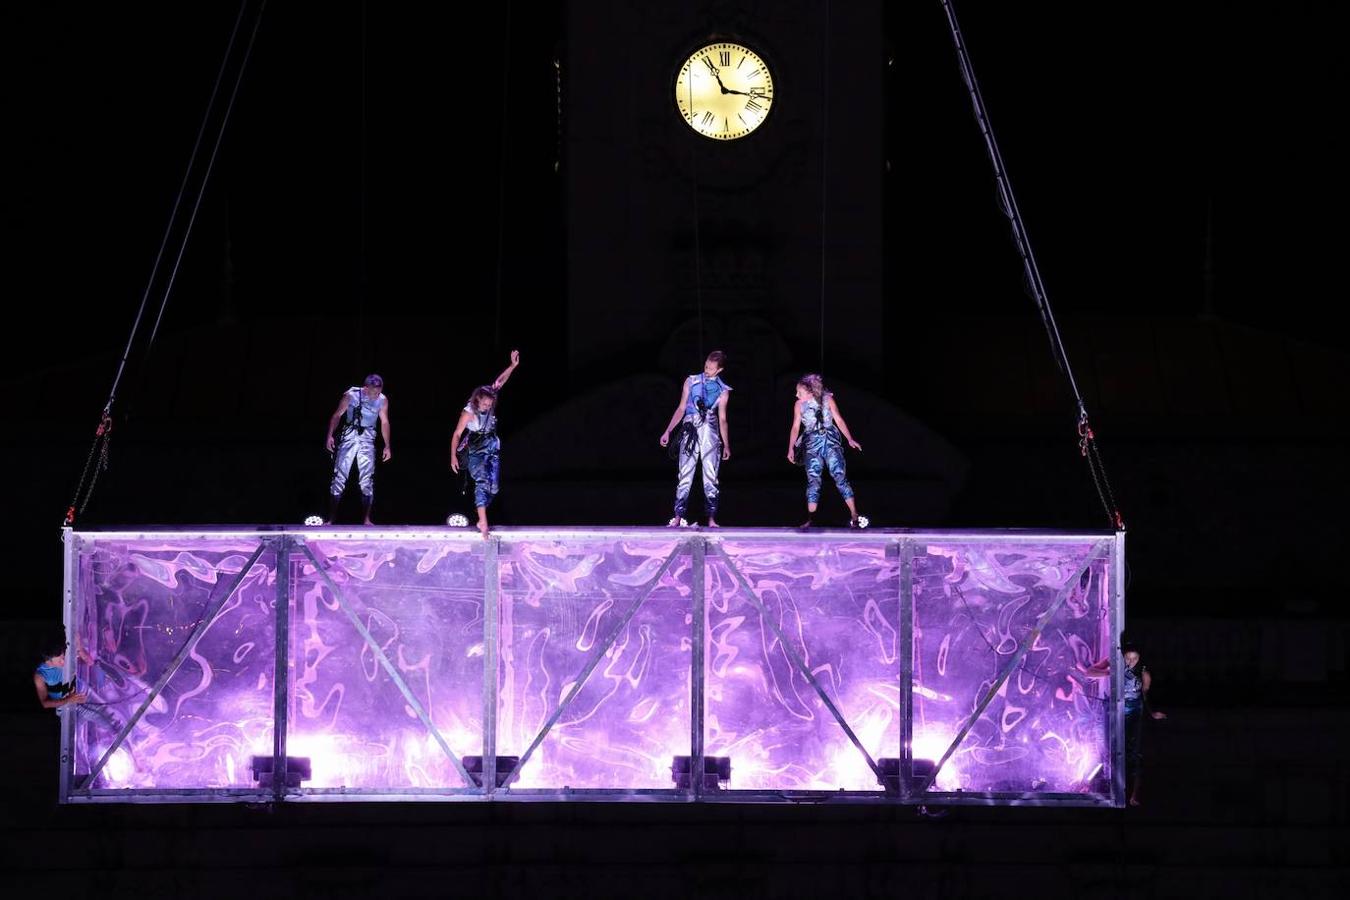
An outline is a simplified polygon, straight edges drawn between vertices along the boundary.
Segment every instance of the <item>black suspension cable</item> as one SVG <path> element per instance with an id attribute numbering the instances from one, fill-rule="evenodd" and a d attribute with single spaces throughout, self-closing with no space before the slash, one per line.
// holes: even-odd
<path id="1" fill-rule="evenodd" d="M 507 176 L 509 145 L 509 89 L 512 57 L 511 24 L 511 3 L 507 0 L 504 11 L 503 46 L 504 64 L 503 68 L 501 102 L 501 119 L 499 145 L 499 176 L 496 269 L 495 287 L 494 350 L 499 352 L 501 348 L 501 324 L 502 312 Z"/>
<path id="2" fill-rule="evenodd" d="M 690 172 L 693 219 L 693 247 L 695 278 L 695 290 L 698 332 L 698 343 L 700 366 L 705 361 L 704 348 L 704 327 L 702 301 L 701 248 L 701 239 L 699 191 L 697 142 L 690 142 Z M 689 80 L 689 99 L 691 112 L 694 104 L 692 81 L 692 76 Z"/>
<path id="3" fill-rule="evenodd" d="M 700 368 L 706 360 L 704 345 L 704 326 L 702 296 L 701 250 L 701 239 L 698 168 L 698 141 L 690 143 L 690 174 L 692 197 L 693 223 L 693 246 L 695 277 L 695 290 L 698 336 L 697 334 Z M 694 108 L 692 72 L 688 82 L 690 112 L 691 116 Z M 709 33 L 715 33 L 717 29 L 711 29 Z"/>
<path id="4" fill-rule="evenodd" d="M 825 369 L 826 290 L 827 278 L 827 201 L 828 167 L 830 59 L 830 2 L 826 0 L 824 7 L 823 43 L 821 113 L 821 162 L 820 253 L 819 344 L 818 371 L 823 380 Z"/>
<path id="5" fill-rule="evenodd" d="M 959 27 L 951 0 L 942 0 L 961 71 L 994 173 L 1000 206 L 1010 222 L 1015 245 L 1022 260 L 1027 289 L 1039 312 L 1057 365 L 1066 378 L 1075 400 L 1080 454 L 1087 460 L 1097 492 L 1111 527 L 1122 532 L 1126 527 L 1113 493 L 1088 415 L 1085 401 L 1080 391 L 1058 328 L 1002 157 L 999 150 L 963 36 Z"/>
<path id="6" fill-rule="evenodd" d="M 77 514 L 82 514 L 91 497 L 100 472 L 108 468 L 110 439 L 112 430 L 112 411 L 123 374 L 142 321 L 151 291 L 158 277 L 161 264 L 181 208 L 219 92 L 249 0 L 242 0 L 205 110 L 157 252 L 126 344 L 79 480 L 65 514 L 63 524 L 68 527 L 74 524 Z M 185 231 L 178 248 L 145 351 L 147 357 L 157 335 L 167 303 L 211 173 L 266 6 L 266 0 L 262 0 L 227 106 L 216 136 L 206 170 L 199 187 Z"/>
<path id="7" fill-rule="evenodd" d="M 368 2 L 362 0 L 360 11 L 360 72 L 361 76 L 359 154 L 359 260 L 357 310 L 356 371 L 367 370 L 365 351 L 366 347 L 365 312 L 369 281 L 368 246 Z"/>
<path id="8" fill-rule="evenodd" d="M 218 154 L 256 39 L 267 0 L 262 0 L 225 110 L 212 149 L 204 174 L 197 191 L 192 210 L 161 300 L 160 308 L 145 351 L 147 355 L 155 339 L 188 243 L 199 212 L 201 203 L 210 180 Z"/>
<path id="9" fill-rule="evenodd" d="M 701 238 L 699 192 L 697 165 L 697 147 L 691 144 L 691 174 L 693 209 L 694 240 L 693 244 L 694 256 L 696 306 L 697 311 L 699 360 L 701 366 L 706 359 L 704 348 L 704 322 L 702 298 L 701 251 Z"/>

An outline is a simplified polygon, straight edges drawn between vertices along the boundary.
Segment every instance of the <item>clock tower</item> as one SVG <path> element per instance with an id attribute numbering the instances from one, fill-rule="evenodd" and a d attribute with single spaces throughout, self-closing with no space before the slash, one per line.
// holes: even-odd
<path id="1" fill-rule="evenodd" d="M 755 388 L 786 372 L 822 369 L 831 374 L 854 379 L 875 378 L 882 369 L 882 271 L 883 83 L 882 10 L 880 0 L 672 3 L 667 0 L 598 0 L 570 5 L 562 93 L 568 253 L 568 354 L 574 377 L 667 371 L 675 378 L 717 346 L 732 352 L 739 378 L 742 415 L 756 402 Z"/>

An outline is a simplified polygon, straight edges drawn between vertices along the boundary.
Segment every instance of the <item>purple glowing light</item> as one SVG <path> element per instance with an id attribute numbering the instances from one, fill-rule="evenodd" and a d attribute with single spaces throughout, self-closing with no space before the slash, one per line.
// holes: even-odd
<path id="1" fill-rule="evenodd" d="M 260 540 L 252 536 L 79 536 L 72 622 L 98 661 L 78 674 L 103 712 L 80 716 L 73 727 L 74 795 L 94 789 L 252 789 L 251 757 L 273 753 L 277 616 L 286 616 L 286 753 L 311 758 L 313 775 L 302 790 L 476 792 L 458 761 L 487 753 L 528 757 L 501 799 L 516 791 L 671 791 L 671 759 L 691 755 L 692 695 L 702 698 L 704 754 L 732 758 L 732 791 L 882 791 L 870 759 L 901 757 L 908 681 L 912 756 L 944 762 L 929 791 L 1080 793 L 1111 765 L 1109 684 L 1073 676 L 1113 644 L 1111 539 L 947 535 L 911 541 L 904 557 L 896 535 L 840 533 L 810 539 L 724 530 L 716 539 L 654 529 L 647 532 L 502 534 L 493 545 L 463 533 L 341 536 L 297 530 L 243 571 Z M 81 782 L 142 704 L 146 710 L 90 786 Z M 198 629 L 198 642 L 161 692 L 146 704 L 161 674 Z M 912 646 L 905 641 L 902 583 L 911 583 Z M 205 612 L 242 571 L 240 583 L 208 624 Z M 691 541 L 703 541 L 704 569 L 696 579 Z M 288 592 L 278 604 L 278 555 L 286 567 Z M 694 647 L 701 631 L 704 665 L 694 672 Z M 699 583 L 704 620 L 695 624 Z"/>

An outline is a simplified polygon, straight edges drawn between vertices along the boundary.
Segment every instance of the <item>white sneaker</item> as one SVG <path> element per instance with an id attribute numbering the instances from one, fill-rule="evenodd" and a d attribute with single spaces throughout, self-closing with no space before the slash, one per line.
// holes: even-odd
<path id="1" fill-rule="evenodd" d="M 684 518 L 678 517 L 673 517 L 667 522 L 667 527 L 675 528 L 676 527 L 683 528 L 688 526 L 688 522 Z"/>

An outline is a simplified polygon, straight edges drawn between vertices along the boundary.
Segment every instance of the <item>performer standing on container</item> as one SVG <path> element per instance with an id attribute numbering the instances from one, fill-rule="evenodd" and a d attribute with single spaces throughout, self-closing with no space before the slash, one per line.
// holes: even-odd
<path id="1" fill-rule="evenodd" d="M 475 388 L 460 415 L 451 440 L 450 457 L 450 469 L 458 475 L 462 464 L 460 454 L 468 456 L 464 463 L 474 484 L 474 499 L 478 517 L 477 526 L 485 540 L 488 536 L 487 508 L 498 493 L 500 468 L 500 440 L 498 436 L 495 410 L 498 394 L 520 362 L 520 352 L 514 349 L 510 354 L 510 364 L 491 385 L 485 385 Z"/>
<path id="2" fill-rule="evenodd" d="M 856 528 L 864 524 L 859 517 L 852 487 L 847 478 L 843 447 L 843 441 L 857 451 L 862 447 L 854 440 L 831 393 L 826 390 L 819 374 L 806 374 L 796 384 L 796 396 L 787 454 L 788 461 L 805 466 L 807 478 L 806 494 L 808 517 L 803 527 L 809 527 L 817 510 L 820 497 L 823 470 L 828 469 L 850 513 L 850 527 Z"/>
<path id="3" fill-rule="evenodd" d="M 353 463 L 357 466 L 363 509 L 363 525 L 372 525 L 371 512 L 374 496 L 373 484 L 375 464 L 376 423 L 378 422 L 384 446 L 381 459 L 387 463 L 391 458 L 389 411 L 389 400 L 382 392 L 383 381 L 380 375 L 370 374 L 361 387 L 353 386 L 344 393 L 329 422 L 326 445 L 330 453 L 334 453 L 334 467 L 330 489 L 330 504 L 327 524 L 333 524 Z M 335 438 L 334 433 L 340 423 L 342 432 Z"/>
<path id="4" fill-rule="evenodd" d="M 688 503 L 696 467 L 701 463 L 704 497 L 709 527 L 719 527 L 716 519 L 719 497 L 719 463 L 730 458 L 727 405 L 731 388 L 719 378 L 727 356 L 720 350 L 708 354 L 702 372 L 689 376 L 684 383 L 679 403 L 659 441 L 661 447 L 668 447 L 672 437 L 676 442 L 678 473 L 674 514 L 668 525 L 674 527 L 686 526 Z"/>

